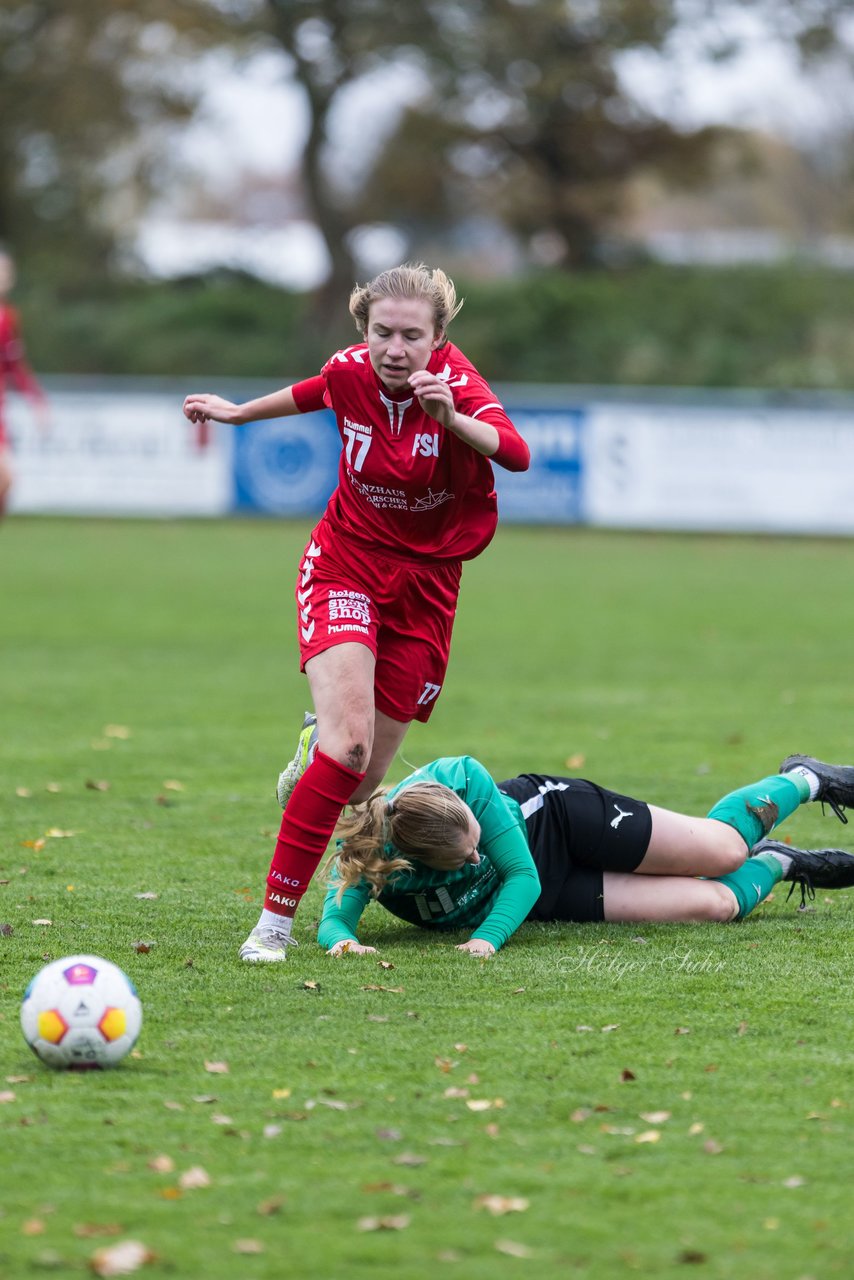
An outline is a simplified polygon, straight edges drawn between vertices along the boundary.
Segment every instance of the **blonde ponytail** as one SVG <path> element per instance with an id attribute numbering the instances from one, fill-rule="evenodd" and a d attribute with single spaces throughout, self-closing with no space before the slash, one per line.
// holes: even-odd
<path id="1" fill-rule="evenodd" d="M 419 782 L 402 787 L 390 801 L 387 787 L 377 791 L 363 804 L 354 806 L 342 816 L 336 827 L 337 850 L 326 863 L 326 872 L 334 870 L 339 902 L 345 890 L 367 880 L 372 896 L 376 899 L 394 875 L 412 871 L 412 859 L 437 870 L 455 870 L 465 861 L 470 827 L 470 810 L 454 791 L 437 782 Z M 404 856 L 385 856 L 387 844 Z"/>

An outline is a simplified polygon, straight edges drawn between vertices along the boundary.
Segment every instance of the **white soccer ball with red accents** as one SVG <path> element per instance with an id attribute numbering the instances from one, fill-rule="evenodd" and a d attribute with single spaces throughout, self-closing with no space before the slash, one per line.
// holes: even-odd
<path id="1" fill-rule="evenodd" d="M 94 955 L 75 955 L 53 961 L 40 970 L 28 985 L 21 1008 L 21 1025 L 25 1039 L 36 1055 L 50 1067 L 62 1070 L 101 1069 L 114 1066 L 131 1050 L 139 1035 L 142 1021 L 142 1007 L 135 987 L 126 974 L 114 963 Z"/>

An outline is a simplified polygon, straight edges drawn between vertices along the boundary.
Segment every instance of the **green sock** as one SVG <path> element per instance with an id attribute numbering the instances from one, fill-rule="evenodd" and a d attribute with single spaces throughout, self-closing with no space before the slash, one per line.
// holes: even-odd
<path id="1" fill-rule="evenodd" d="M 795 774 L 770 776 L 748 786 L 730 793 L 717 802 L 707 816 L 728 824 L 740 834 L 750 849 L 810 798 L 808 781 L 802 776 Z"/>
<path id="2" fill-rule="evenodd" d="M 749 859 L 735 872 L 719 877 L 709 879 L 725 885 L 734 893 L 739 908 L 736 919 L 742 919 L 760 904 L 772 889 L 783 877 L 782 864 L 772 853 L 758 855 Z"/>

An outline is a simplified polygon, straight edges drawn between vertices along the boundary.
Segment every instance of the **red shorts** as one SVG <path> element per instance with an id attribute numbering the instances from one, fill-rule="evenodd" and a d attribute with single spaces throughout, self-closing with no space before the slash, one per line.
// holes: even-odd
<path id="1" fill-rule="evenodd" d="M 423 565 L 395 560 L 348 543 L 323 520 L 313 532 L 300 564 L 296 585 L 301 671 L 308 660 L 336 644 L 353 642 L 365 644 L 375 656 L 375 706 L 396 721 L 428 720 L 442 687 L 448 661 L 462 568 L 460 561 Z"/>

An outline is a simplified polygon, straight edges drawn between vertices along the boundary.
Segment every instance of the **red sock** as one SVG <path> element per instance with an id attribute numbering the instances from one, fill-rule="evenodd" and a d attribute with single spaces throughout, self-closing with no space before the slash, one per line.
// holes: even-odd
<path id="1" fill-rule="evenodd" d="M 264 909 L 279 915 L 293 917 L 328 844 L 342 810 L 359 785 L 365 775 L 351 770 L 318 750 L 295 787 L 286 807 L 267 879 Z"/>

